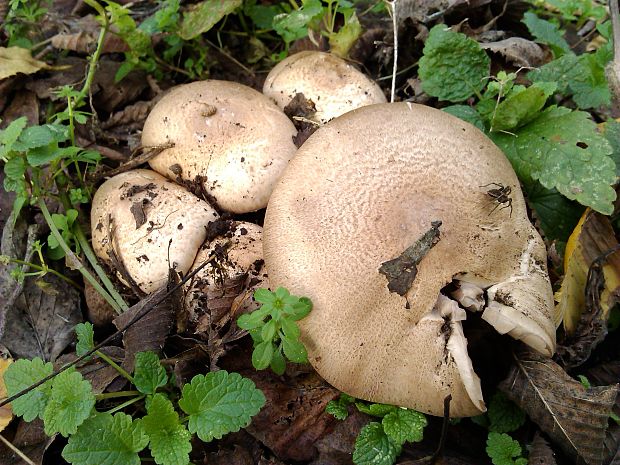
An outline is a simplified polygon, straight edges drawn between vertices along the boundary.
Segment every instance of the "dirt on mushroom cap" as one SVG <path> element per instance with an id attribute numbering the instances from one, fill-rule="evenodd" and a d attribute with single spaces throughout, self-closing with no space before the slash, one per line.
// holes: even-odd
<path id="1" fill-rule="evenodd" d="M 546 269 L 546 252 L 542 240 L 527 219 L 525 204 L 515 173 L 502 152 L 476 128 L 439 110 L 402 103 L 368 106 L 349 113 L 325 125 L 306 141 L 274 190 L 265 218 L 264 247 L 266 267 L 272 285 L 286 287 L 293 293 L 310 297 L 315 305 L 312 313 L 300 323 L 311 363 L 328 382 L 354 396 L 378 402 L 400 405 L 437 415 L 443 414 L 443 397 L 452 393 L 451 415 L 460 416 L 477 415 L 483 408 L 467 391 L 442 326 L 454 318 L 448 314 L 446 322 L 430 318 L 442 288 L 456 277 L 487 286 L 524 279 L 536 307 L 528 307 L 512 301 L 516 313 L 525 317 L 544 339 L 542 351 L 551 354 L 555 344 L 555 328 L 551 320 L 552 296 Z M 442 221 L 440 239 L 419 262 L 416 279 L 404 297 L 388 290 L 386 277 L 379 273 L 380 264 L 397 257 L 427 232 L 433 221 Z M 512 214 L 508 208 L 497 208 L 497 200 L 487 195 L 490 182 L 511 187 Z"/>

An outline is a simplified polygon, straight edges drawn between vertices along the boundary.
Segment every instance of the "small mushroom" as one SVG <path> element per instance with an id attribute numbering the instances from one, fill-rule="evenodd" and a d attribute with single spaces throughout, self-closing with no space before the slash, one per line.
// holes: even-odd
<path id="1" fill-rule="evenodd" d="M 292 138 L 296 133 L 295 127 L 279 108 L 262 94 L 246 86 L 233 82 L 210 80 L 191 83 L 175 87 L 155 105 L 144 124 L 141 143 L 145 146 L 162 146 L 173 144 L 148 162 L 155 171 L 175 181 L 192 183 L 215 201 L 220 208 L 233 213 L 243 213 L 265 208 L 274 184 L 297 150 Z"/>
<path id="2" fill-rule="evenodd" d="M 321 124 L 356 108 L 377 103 L 386 103 L 386 98 L 380 87 L 366 76 L 344 60 L 334 55 L 328 53 L 312 51 L 305 51 L 289 56 L 273 68 L 266 78 L 263 88 L 263 93 L 275 101 L 280 108 L 284 109 L 296 95 L 302 93 L 306 100 L 311 100 L 315 104 L 316 112 L 310 119 Z"/>
<path id="3" fill-rule="evenodd" d="M 312 366 L 331 384 L 350 395 L 371 401 L 399 405 L 442 416 L 444 398 L 451 393 L 451 416 L 475 416 L 485 410 L 480 384 L 467 353 L 467 342 L 461 324 L 468 313 L 445 295 L 455 280 L 473 284 L 487 291 L 482 317 L 503 334 L 507 333 L 549 356 L 554 352 L 553 296 L 547 272 L 545 245 L 528 219 L 518 179 L 505 155 L 477 128 L 442 111 L 419 105 L 401 103 L 366 106 L 348 113 L 319 128 L 300 148 L 273 192 L 266 214 L 263 239 L 266 268 L 271 286 L 285 286 L 293 294 L 307 296 L 314 302 L 313 311 L 299 323 Z M 506 199 L 488 194 L 495 185 L 505 187 Z"/>
<path id="4" fill-rule="evenodd" d="M 95 253 L 120 274 L 120 278 L 127 284 L 133 284 L 143 292 L 150 293 L 166 283 L 169 267 L 185 274 L 193 262 L 199 248 L 205 238 L 208 223 L 218 218 L 216 211 L 206 202 L 199 199 L 184 188 L 149 170 L 139 169 L 120 174 L 109 179 L 100 186 L 93 199 L 91 214 L 92 242 Z"/>

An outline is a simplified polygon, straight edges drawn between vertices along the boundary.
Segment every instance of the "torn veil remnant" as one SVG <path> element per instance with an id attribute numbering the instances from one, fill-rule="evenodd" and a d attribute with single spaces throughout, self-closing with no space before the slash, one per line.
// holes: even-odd
<path id="1" fill-rule="evenodd" d="M 263 236 L 265 265 L 272 286 L 286 286 L 292 293 L 310 297 L 314 310 L 299 322 L 311 364 L 327 381 L 348 394 L 371 401 L 404 406 L 435 415 L 443 414 L 443 398 L 452 395 L 451 414 L 456 417 L 477 415 L 485 409 L 479 382 L 470 361 L 461 322 L 469 316 L 462 306 L 483 312 L 483 319 L 502 333 L 519 339 L 547 356 L 555 350 L 555 326 L 552 321 L 553 297 L 546 267 L 546 251 L 543 241 L 529 221 L 519 182 L 507 158 L 484 134 L 471 125 L 444 112 L 420 105 L 398 103 L 365 106 L 335 119 L 318 129 L 301 147 L 276 186 L 267 208 Z M 396 293 L 390 291 L 384 270 L 413 245 L 420 249 L 403 268 L 409 277 Z M 498 204 L 482 186 L 493 183 L 511 188 L 511 208 L 491 210 Z M 441 219 L 441 238 L 437 242 L 438 226 L 429 229 L 429 223 Z"/>

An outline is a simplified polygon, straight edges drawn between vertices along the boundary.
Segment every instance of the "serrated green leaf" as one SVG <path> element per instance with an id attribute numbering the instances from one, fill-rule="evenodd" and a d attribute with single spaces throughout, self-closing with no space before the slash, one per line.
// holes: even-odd
<path id="1" fill-rule="evenodd" d="M 262 392 L 256 388 L 252 381 L 236 373 L 231 373 L 222 370 L 204 375 L 197 375 L 187 384 L 183 388 L 179 405 L 183 411 L 189 415 L 188 429 L 192 433 L 196 433 L 201 440 L 208 442 L 214 439 L 219 439 L 225 434 L 238 431 L 249 424 L 252 416 L 259 412 L 265 402 L 265 398 Z"/>
<path id="2" fill-rule="evenodd" d="M 490 432 L 488 436 L 486 450 L 494 465 L 515 465 L 514 459 L 521 457 L 522 450 L 518 441 L 514 440 L 507 434 L 502 434 L 495 432 Z"/>
<path id="3" fill-rule="evenodd" d="M 371 422 L 361 430 L 355 442 L 353 457 L 353 462 L 357 465 L 392 465 L 401 451 L 401 446 L 393 442 L 385 433 L 381 424 L 376 422 Z"/>
<path id="4" fill-rule="evenodd" d="M 527 26 L 530 32 L 535 38 L 537 42 L 547 45 L 551 48 L 555 56 L 559 57 L 566 53 L 570 52 L 570 47 L 563 37 L 563 32 L 559 30 L 558 26 L 546 20 L 540 18 L 535 14 L 531 12 L 526 12 L 524 15 L 523 23 Z"/>
<path id="5" fill-rule="evenodd" d="M 258 328 L 263 325 L 264 319 L 267 315 L 269 310 L 267 309 L 261 308 L 250 313 L 241 315 L 237 320 L 237 324 L 240 329 L 250 330 Z"/>
<path id="6" fill-rule="evenodd" d="M 55 131 L 52 132 L 51 125 L 44 125 L 42 126 L 31 126 L 26 128 L 21 134 L 18 141 L 20 151 L 25 151 L 33 148 L 45 146 L 55 141 Z"/>
<path id="7" fill-rule="evenodd" d="M 519 428 L 525 423 L 526 417 L 526 413 L 508 399 L 499 389 L 493 396 L 489 405 L 487 414 L 490 422 L 489 430 L 498 433 L 509 433 Z"/>
<path id="8" fill-rule="evenodd" d="M 286 337 L 282 337 L 282 346 L 285 356 L 291 361 L 295 363 L 308 363 L 307 352 L 303 344 L 299 340 Z"/>
<path id="9" fill-rule="evenodd" d="M 300 336 L 301 332 L 296 322 L 288 318 L 282 318 L 280 323 L 284 334 L 286 337 L 294 340 L 298 340 Z"/>
<path id="10" fill-rule="evenodd" d="M 76 352 L 77 356 L 81 356 L 85 354 L 95 347 L 94 342 L 94 328 L 91 322 L 87 322 L 85 323 L 81 323 L 76 326 L 75 329 L 77 337 Z"/>
<path id="11" fill-rule="evenodd" d="M 573 100 L 580 109 L 587 109 L 596 108 L 600 106 L 611 104 L 611 94 L 609 89 L 605 72 L 605 66 L 609 60 L 603 59 L 606 48 L 593 53 L 587 54 L 579 56 L 580 67 L 573 73 L 572 78 L 569 82 L 569 86 L 573 93 Z M 608 58 L 612 58 L 610 53 Z"/>
<path id="12" fill-rule="evenodd" d="M 547 100 L 555 91 L 556 85 L 547 83 L 534 84 L 521 92 L 513 93 L 498 105 L 493 115 L 491 126 L 491 131 L 510 131 L 522 126 L 533 120 L 539 115 Z"/>
<path id="13" fill-rule="evenodd" d="M 476 109 L 467 105 L 452 105 L 441 109 L 445 112 L 457 117 L 462 120 L 467 122 L 473 125 L 482 131 L 485 131 L 484 123 L 481 116 Z"/>
<path id="14" fill-rule="evenodd" d="M 138 454 L 148 443 L 149 439 L 144 432 L 141 422 L 137 421 L 132 422 L 131 417 L 123 413 L 117 413 L 113 416 L 107 413 L 98 413 L 86 420 L 70 438 L 62 453 L 63 458 L 74 465 L 140 465 L 141 461 Z"/>
<path id="15" fill-rule="evenodd" d="M 515 135 L 492 133 L 492 139 L 504 152 L 511 162 L 518 176 L 525 182 L 531 179 L 538 180 L 546 189 L 555 188 L 566 197 L 575 200 L 604 214 L 611 214 L 616 194 L 611 186 L 615 181 L 615 164 L 611 157 L 612 149 L 606 139 L 597 133 L 595 124 L 590 120 L 587 112 L 573 111 L 563 107 L 550 107 L 531 123 L 519 129 Z"/>
<path id="16" fill-rule="evenodd" d="M 192 448 L 190 440 L 191 435 L 184 425 L 180 424 L 178 415 L 174 408 L 173 404 L 163 395 L 158 393 L 154 395 L 147 404 L 147 415 L 141 421 L 144 431 L 149 438 L 149 448 L 156 463 L 162 465 L 187 465 L 189 462 L 189 454 Z"/>
<path id="17" fill-rule="evenodd" d="M 281 8 L 277 5 L 256 5 L 255 2 L 246 2 L 244 4 L 244 12 L 259 29 L 272 29 L 272 25 L 274 17 L 282 12 Z"/>
<path id="18" fill-rule="evenodd" d="M 302 7 L 291 12 L 277 15 L 273 18 L 272 25 L 274 31 L 278 34 L 288 43 L 301 38 L 306 37 L 308 33 L 307 29 L 311 21 L 323 14 L 323 6 L 321 0 L 305 0 Z"/>
<path id="19" fill-rule="evenodd" d="M 325 411 L 333 416 L 339 420 L 344 420 L 349 416 L 348 408 L 348 404 L 338 400 L 333 400 L 329 402 L 326 407 Z"/>
<path id="20" fill-rule="evenodd" d="M 253 351 L 252 356 L 252 363 L 255 369 L 260 370 L 267 368 L 270 364 L 275 350 L 275 348 L 271 340 L 267 341 L 264 341 L 257 344 Z"/>
<path id="21" fill-rule="evenodd" d="M 369 404 L 362 402 L 356 402 L 355 404 L 359 411 L 366 414 L 379 417 L 383 417 L 389 413 L 396 411 L 399 408 L 393 405 L 375 403 Z"/>
<path id="22" fill-rule="evenodd" d="M 50 436 L 58 432 L 65 437 L 76 433 L 77 429 L 91 414 L 95 404 L 95 398 L 90 382 L 84 379 L 81 374 L 72 368 L 60 373 L 52 380 L 51 393 L 43 417 L 45 433 Z"/>
<path id="23" fill-rule="evenodd" d="M 20 359 L 10 365 L 4 375 L 4 380 L 7 390 L 7 394 L 9 397 L 14 395 L 29 387 L 53 373 L 53 365 L 50 363 L 45 363 L 38 357 L 32 360 Z M 15 415 L 22 416 L 28 423 L 38 417 L 42 418 L 50 396 L 52 382 L 50 380 L 13 401 L 11 405 Z"/>
<path id="24" fill-rule="evenodd" d="M 308 315 L 311 310 L 313 305 L 310 299 L 306 297 L 300 297 L 297 302 L 287 307 L 286 312 L 287 317 L 295 321 L 297 321 L 303 318 Z"/>
<path id="25" fill-rule="evenodd" d="M 612 157 L 616 165 L 616 175 L 620 177 L 620 123 L 614 120 L 608 120 L 604 125 L 603 131 L 603 135 L 607 140 L 610 144 L 612 148 Z"/>
<path id="26" fill-rule="evenodd" d="M 154 394 L 158 388 L 165 385 L 168 381 L 168 377 L 165 369 L 161 364 L 158 355 L 153 352 L 140 352 L 135 355 L 134 384 L 139 391 L 145 394 Z"/>
<path id="27" fill-rule="evenodd" d="M 277 348 L 273 353 L 271 360 L 270 365 L 269 365 L 273 372 L 279 375 L 284 374 L 286 367 L 286 361 L 284 357 L 280 348 Z"/>
<path id="28" fill-rule="evenodd" d="M 203 33 L 208 31 L 225 16 L 233 12 L 242 5 L 242 0 L 205 0 L 192 6 L 183 16 L 183 20 L 178 34 L 183 40 L 189 40 L 197 37 Z"/>
<path id="29" fill-rule="evenodd" d="M 424 429 L 427 425 L 427 419 L 422 413 L 412 410 L 400 408 L 389 413 L 382 419 L 382 423 L 384 431 L 392 440 L 395 444 L 403 444 L 406 442 L 418 442 L 422 440 Z"/>
<path id="30" fill-rule="evenodd" d="M 419 76 L 422 81 L 422 88 L 428 94 L 443 100 L 454 102 L 461 102 L 481 91 L 485 84 L 485 79 L 489 74 L 490 60 L 478 43 L 463 34 L 450 31 L 445 25 L 440 24 L 431 29 L 423 51 L 424 55 L 419 61 Z"/>
<path id="31" fill-rule="evenodd" d="M 12 121 L 5 129 L 0 131 L 0 157 L 5 157 L 12 149 L 13 144 L 17 141 L 20 135 L 26 126 L 28 122 L 27 118 L 23 116 Z"/>
<path id="32" fill-rule="evenodd" d="M 21 180 L 26 172 L 26 163 L 24 159 L 20 155 L 15 157 L 11 158 L 5 163 L 4 168 L 4 172 L 6 176 L 10 179 L 15 180 Z"/>
<path id="33" fill-rule="evenodd" d="M 537 69 L 530 71 L 526 76 L 533 82 L 554 82 L 558 85 L 556 91 L 565 95 L 570 95 L 569 86 L 569 82 L 573 79 L 576 72 L 579 72 L 580 65 L 578 57 L 572 53 L 568 53 L 546 64 Z"/>

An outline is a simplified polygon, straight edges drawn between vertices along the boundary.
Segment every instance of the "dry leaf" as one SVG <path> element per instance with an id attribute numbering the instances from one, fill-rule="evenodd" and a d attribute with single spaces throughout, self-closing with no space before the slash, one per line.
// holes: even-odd
<path id="1" fill-rule="evenodd" d="M 0 80 L 20 73 L 27 74 L 32 74 L 42 69 L 49 69 L 49 66 L 44 62 L 32 58 L 30 51 L 24 48 L 14 46 L 6 48 L 0 46 Z"/>
<path id="2" fill-rule="evenodd" d="M 4 381 L 4 374 L 9 366 L 14 361 L 5 351 L 0 358 L 0 400 L 7 398 L 7 392 L 6 387 Z M 10 403 L 1 407 L 0 408 L 0 432 L 2 432 L 11 421 L 13 417 L 12 409 Z"/>
<path id="3" fill-rule="evenodd" d="M 604 457 L 604 443 L 607 426 L 618 390 L 618 385 L 586 388 L 580 383 L 572 378 L 556 363 L 534 352 L 524 352 L 515 357 L 515 363 L 506 379 L 500 383 L 499 388 L 529 416 L 576 464 L 602 465 Z"/>
<path id="4" fill-rule="evenodd" d="M 510 63 L 526 68 L 537 67 L 543 65 L 545 60 L 545 52 L 539 45 L 532 41 L 518 37 L 513 37 L 495 42 L 483 43 L 481 45 L 483 49 L 488 50 L 492 52 L 501 54 Z"/>
<path id="5" fill-rule="evenodd" d="M 552 449 L 545 439 L 541 436 L 540 432 L 537 432 L 529 448 L 528 465 L 556 465 L 555 455 Z"/>
<path id="6" fill-rule="evenodd" d="M 586 306 L 585 296 L 586 282 L 589 268 L 595 260 L 618 246 L 612 226 L 608 218 L 587 208 L 570 237 L 566 247 L 564 265 L 565 276 L 560 289 L 556 294 L 556 314 L 562 319 L 566 333 L 571 334 L 576 331 L 583 310 Z M 600 296 L 601 318 L 606 320 L 610 309 L 618 299 L 618 294 L 620 290 L 620 253 L 614 253 L 608 257 L 607 263 L 603 265 L 604 288 Z"/>

